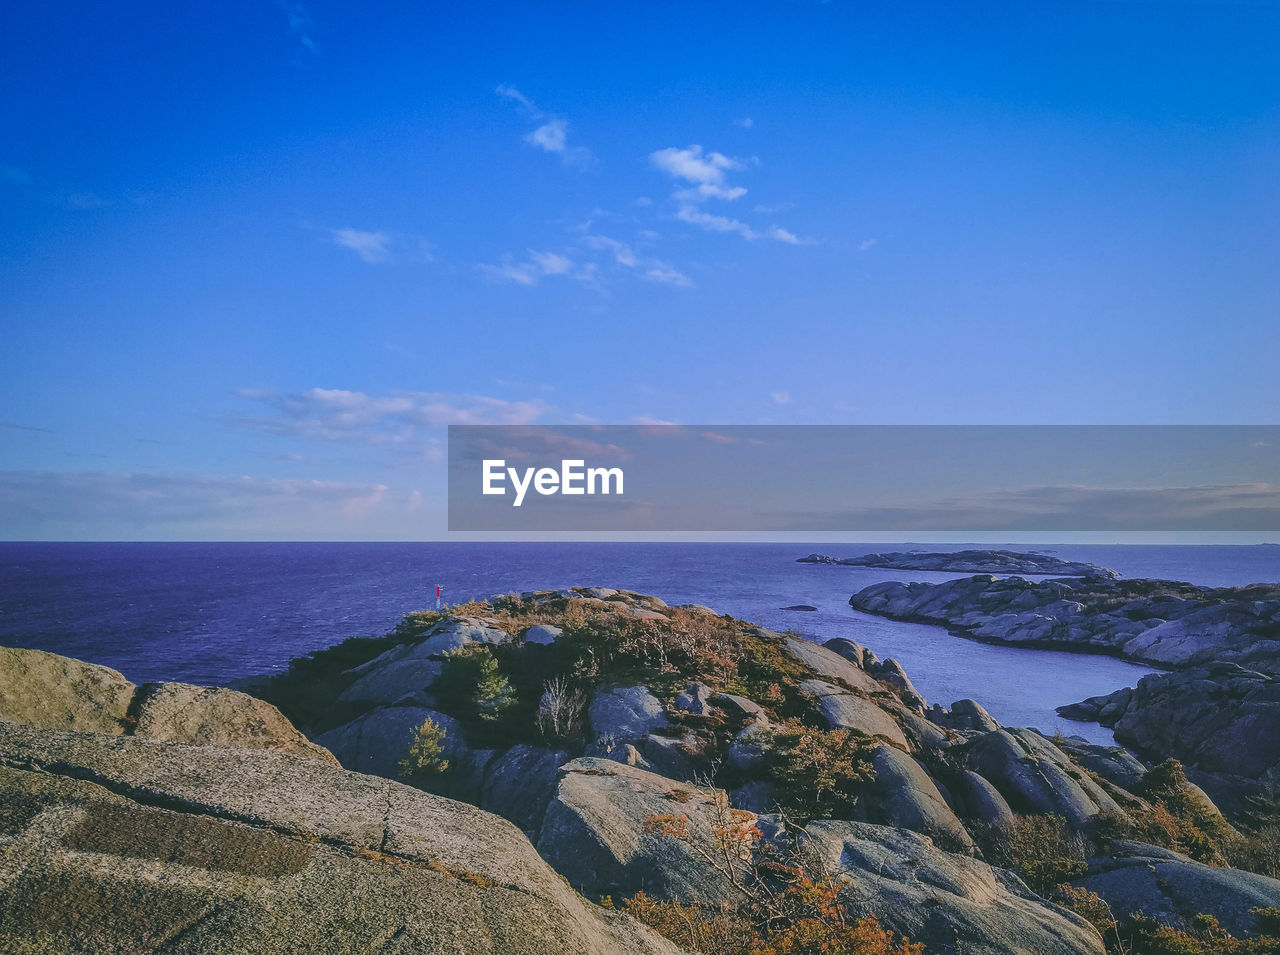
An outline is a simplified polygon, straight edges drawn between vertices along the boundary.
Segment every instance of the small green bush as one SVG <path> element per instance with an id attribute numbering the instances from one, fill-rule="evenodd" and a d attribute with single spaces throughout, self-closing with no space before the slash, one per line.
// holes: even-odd
<path id="1" fill-rule="evenodd" d="M 433 720 L 428 717 L 416 730 L 408 751 L 399 764 L 401 776 L 406 781 L 424 788 L 433 788 L 449 770 L 451 764 L 443 756 L 446 731 Z"/>

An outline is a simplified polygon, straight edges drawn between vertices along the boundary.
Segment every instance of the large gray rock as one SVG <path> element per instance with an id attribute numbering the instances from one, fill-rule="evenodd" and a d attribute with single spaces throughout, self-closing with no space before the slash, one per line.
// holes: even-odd
<path id="1" fill-rule="evenodd" d="M 42 651 L 0 647 L 0 720 L 47 729 L 78 730 L 118 735 L 124 732 L 124 721 L 136 687 L 115 670 Z"/>
<path id="2" fill-rule="evenodd" d="M 808 824 L 805 832 L 830 869 L 851 880 L 847 892 L 857 915 L 875 915 L 884 926 L 923 944 L 929 952 L 944 955 L 1007 955 L 1075 955 L 1104 952 L 1102 940 L 1088 922 L 1037 897 L 1012 873 L 992 867 L 972 857 L 944 852 L 917 833 L 856 822 L 819 821 Z"/>
<path id="3" fill-rule="evenodd" d="M 193 686 L 179 683 L 152 683 L 136 687 L 115 670 L 40 651 L 0 647 L 0 720 L 45 729 L 68 730 L 146 737 L 166 741 L 241 749 L 277 750 L 336 764 L 333 755 L 308 740 L 273 705 L 236 690 Z"/>
<path id="4" fill-rule="evenodd" d="M 905 748 L 909 747 L 906 737 L 897 721 L 887 712 L 871 701 L 843 690 L 839 687 L 819 680 L 807 680 L 800 685 L 802 691 L 815 697 L 818 711 L 832 729 L 850 729 L 869 736 L 880 737 Z"/>
<path id="5" fill-rule="evenodd" d="M 1106 791 L 1075 765 L 1048 740 L 1031 730 L 1001 730 L 985 734 L 973 743 L 965 757 L 966 766 L 993 783 L 1015 812 L 1060 814 L 1076 827 L 1089 827 L 1103 814 L 1125 816 L 1124 811 Z"/>
<path id="6" fill-rule="evenodd" d="M 701 853 L 715 853 L 716 839 L 713 829 L 720 820 L 714 800 L 701 790 L 631 766 L 605 759 L 581 758 L 563 766 L 556 793 L 543 821 L 537 848 L 544 858 L 589 899 L 608 894 L 628 896 L 642 890 L 655 898 L 712 902 L 737 902 L 738 890 Z M 646 831 L 646 820 L 661 816 L 683 817 L 688 827 L 688 840 Z M 755 822 L 754 813 L 737 823 L 748 827 Z"/>
<path id="7" fill-rule="evenodd" d="M 650 734 L 637 741 L 636 747 L 651 770 L 667 778 L 684 782 L 695 782 L 699 776 L 710 776 L 710 768 L 704 759 L 700 760 L 692 754 L 694 741 L 687 737 L 678 739 L 666 736 Z"/>
<path id="8" fill-rule="evenodd" d="M 393 648 L 351 672 L 360 674 L 338 697 L 339 702 L 378 705 L 390 704 L 430 688 L 443 671 L 444 660 L 433 658 L 429 651 L 420 644 Z"/>
<path id="9" fill-rule="evenodd" d="M 699 715 L 709 715 L 712 709 L 711 699 L 714 694 L 711 688 L 702 682 L 693 682 L 685 692 L 676 695 L 674 703 L 675 709 Z"/>
<path id="10" fill-rule="evenodd" d="M 337 764 L 337 760 L 326 750 L 310 741 L 287 720 L 275 706 L 246 694 L 224 688 L 202 687 L 179 683 L 156 683 L 143 685 L 136 693 L 132 707 L 136 720 L 133 735 L 165 741 L 202 745 L 273 750 L 292 753 Z"/>
<path id="11" fill-rule="evenodd" d="M 348 671 L 357 678 L 338 698 L 343 703 L 391 704 L 429 688 L 442 672 L 444 655 L 472 643 L 505 643 L 511 638 L 491 620 L 473 617 L 446 617 L 426 632 L 420 641 L 391 648 L 376 658 Z"/>
<path id="12" fill-rule="evenodd" d="M 971 698 L 952 702 L 950 711 L 936 704 L 929 711 L 929 717 L 938 724 L 957 731 L 989 733 L 1001 727 L 981 704 Z"/>
<path id="13" fill-rule="evenodd" d="M 1254 932 L 1254 921 L 1249 909 L 1280 905 L 1280 881 L 1240 870 L 1207 866 L 1169 850 L 1134 842 L 1114 843 L 1110 855 L 1090 860 L 1088 873 L 1072 882 L 1098 893 L 1120 919 L 1138 911 L 1163 923 L 1180 927 L 1202 912 L 1214 915 L 1229 933 L 1240 936 Z"/>
<path id="14" fill-rule="evenodd" d="M 1146 675 L 1136 687 L 1059 709 L 1066 717 L 1095 719 L 1115 729 L 1116 740 L 1150 757 L 1174 757 L 1183 762 L 1212 797 L 1227 808 L 1237 807 L 1248 794 L 1280 787 L 1280 679 L 1226 662 L 1179 672 Z"/>
<path id="15" fill-rule="evenodd" d="M 866 669 L 868 649 L 851 640 L 840 637 L 826 640 L 821 646 L 840 655 L 851 663 L 860 668 Z"/>
<path id="16" fill-rule="evenodd" d="M 761 705 L 743 696 L 725 693 L 721 693 L 713 696 L 710 701 L 729 715 L 739 719 L 757 719 L 765 715 L 765 710 Z"/>
<path id="17" fill-rule="evenodd" d="M 766 753 L 771 741 L 772 727 L 768 719 L 763 716 L 748 723 L 735 735 L 728 748 L 727 756 L 730 766 L 741 773 L 750 774 L 763 767 Z"/>
<path id="18" fill-rule="evenodd" d="M 519 744 L 487 764 L 480 790 L 480 806 L 485 810 L 496 813 L 513 822 L 533 838 L 537 836 L 546 808 L 554 794 L 560 766 L 569 761 L 570 755 L 566 751 L 552 750 Z"/>
<path id="19" fill-rule="evenodd" d="M 388 706 L 374 709 L 344 724 L 316 737 L 316 742 L 333 754 L 344 768 L 357 772 L 397 779 L 401 776 L 399 764 L 405 758 L 418 730 L 428 718 L 434 721 L 444 732 L 443 755 L 453 763 L 467 756 L 467 750 L 460 725 L 454 718 L 429 708 L 417 706 Z"/>
<path id="20" fill-rule="evenodd" d="M 382 779 L 363 776 L 311 759 L 278 752 L 186 746 L 138 738 L 37 730 L 0 723 L 0 841 L 8 858 L 22 863 L 0 868 L 0 950 L 18 955 L 52 952 L 156 952 L 218 955 L 374 951 L 409 953 L 676 953 L 672 946 L 632 920 L 589 905 L 541 860 L 518 828 L 494 815 Z"/>
<path id="21" fill-rule="evenodd" d="M 826 682 L 841 682 L 852 688 L 868 694 L 884 692 L 884 688 L 873 677 L 838 653 L 800 637 L 789 635 L 785 638 L 785 647 Z"/>
<path id="22" fill-rule="evenodd" d="M 882 745 L 875 748 L 872 761 L 874 777 L 859 798 L 855 808 L 859 819 L 880 824 L 909 829 L 932 837 L 941 845 L 953 851 L 971 851 L 975 845 L 969 833 L 947 803 L 934 781 L 923 767 L 911 756 L 891 746 Z"/>
<path id="23" fill-rule="evenodd" d="M 890 658 L 875 667 L 873 675 L 876 679 L 897 689 L 904 703 L 909 707 L 920 712 L 924 711 L 927 706 L 925 699 L 916 689 L 899 662 L 895 659 Z"/>
<path id="24" fill-rule="evenodd" d="M 557 626 L 545 625 L 535 625 L 526 630 L 523 637 L 525 643 L 543 645 L 550 645 L 563 635 L 563 629 Z"/>
<path id="25" fill-rule="evenodd" d="M 661 701 L 645 686 L 630 686 L 599 690 L 593 696 L 588 708 L 588 716 L 593 733 L 599 738 L 608 738 L 618 742 L 635 740 L 668 723 Z"/>
<path id="26" fill-rule="evenodd" d="M 998 789 L 983 777 L 969 770 L 963 770 L 952 783 L 951 792 L 959 810 L 966 816 L 980 825 L 1002 829 L 1012 826 L 1016 816 Z"/>
<path id="27" fill-rule="evenodd" d="M 1110 783 L 1124 790 L 1131 790 L 1140 782 L 1148 767 L 1130 752 L 1122 747 L 1109 747 L 1091 743 L 1073 736 L 1054 743 L 1084 769 L 1095 774 Z"/>

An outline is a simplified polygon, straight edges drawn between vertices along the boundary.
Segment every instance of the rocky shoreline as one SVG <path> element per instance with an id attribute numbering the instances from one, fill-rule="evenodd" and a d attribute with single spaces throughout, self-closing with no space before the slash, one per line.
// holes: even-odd
<path id="1" fill-rule="evenodd" d="M 1052 555 L 1001 550 L 964 550 L 953 552 L 896 552 L 876 553 L 844 559 L 816 553 L 797 559 L 798 563 L 810 563 L 952 573 L 1100 577 L 1115 578 L 1119 576 L 1114 570 L 1090 563 L 1063 560 Z"/>
<path id="2" fill-rule="evenodd" d="M 1134 687 L 1058 709 L 1064 718 L 1095 721 L 1114 728 L 1118 741 L 1152 758 L 1175 757 L 1185 762 L 1194 779 L 1225 805 L 1238 810 L 1253 796 L 1273 792 L 1280 781 L 1280 752 L 1273 743 L 1280 735 L 1280 695 L 1275 677 L 1280 671 L 1280 584 L 1229 588 L 1202 588 L 1186 583 L 1144 580 L 1030 580 L 976 576 L 942 583 L 887 583 L 870 586 L 849 598 L 854 609 L 891 618 L 943 625 L 956 634 L 996 644 L 1109 655 L 1129 659 L 1172 672 L 1146 676 Z"/>
<path id="3" fill-rule="evenodd" d="M 796 944 L 797 932 L 861 932 L 887 952 L 905 952 L 903 936 L 936 953 L 1101 953 L 1119 931 L 1096 914 L 1108 901 L 1131 939 L 1159 930 L 1193 934 L 1203 911 L 1238 938 L 1259 937 L 1280 897 L 1280 880 L 1226 866 L 1245 839 L 1175 765 L 1145 763 L 1125 751 L 998 725 L 975 700 L 930 706 L 899 665 L 846 638 L 817 644 L 692 606 L 676 607 L 634 592 L 589 588 L 498 597 L 442 612 L 413 614 L 385 638 L 354 640 L 295 662 L 288 675 L 251 682 L 254 694 L 163 684 L 137 688 L 113 671 L 35 651 L 3 650 L 0 664 L 0 853 L 22 853 L 23 867 L 0 873 L 0 946 L 17 951 L 82 948 L 164 951 L 175 932 L 200 951 L 352 950 L 394 937 L 399 951 L 674 952 L 698 931 L 738 932 L 725 953 Z M 66 919 L 70 887 L 99 901 Z M 820 906 L 796 888 L 800 877 L 832 893 Z M 761 899 L 791 900 L 788 916 Z"/>

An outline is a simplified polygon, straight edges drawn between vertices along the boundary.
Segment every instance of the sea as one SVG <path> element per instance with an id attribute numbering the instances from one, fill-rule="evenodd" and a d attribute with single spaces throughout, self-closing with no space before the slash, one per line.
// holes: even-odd
<path id="1" fill-rule="evenodd" d="M 964 575 L 797 563 L 797 558 L 815 551 L 845 557 L 886 550 L 954 550 L 967 545 L 736 543 L 449 543 L 0 543 L 0 645 L 41 649 L 112 667 L 135 682 L 170 680 L 211 686 L 286 668 L 290 659 L 352 637 L 384 634 L 408 611 L 435 606 L 437 585 L 447 603 L 514 591 L 600 585 L 657 595 L 671 604 L 696 603 L 779 630 L 791 629 L 820 642 L 841 635 L 898 660 L 930 704 L 976 698 L 1005 726 L 1029 726 L 1110 745 L 1110 730 L 1057 717 L 1054 707 L 1133 685 L 1151 669 L 1103 656 L 991 646 L 950 634 L 940 627 L 883 620 L 850 609 L 848 596 L 873 583 L 889 580 L 943 580 Z M 1124 576 L 1180 580 L 1211 587 L 1280 581 L 1280 547 L 1272 545 L 1062 545 L 1006 548 L 1051 553 L 1112 568 Z M 782 609 L 800 603 L 818 608 L 811 612 Z"/>

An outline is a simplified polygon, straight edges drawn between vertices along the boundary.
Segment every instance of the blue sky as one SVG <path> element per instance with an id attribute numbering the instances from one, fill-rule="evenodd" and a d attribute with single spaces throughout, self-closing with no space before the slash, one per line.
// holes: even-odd
<path id="1" fill-rule="evenodd" d="M 437 5 L 257 2 L 6 5 L 0 19 L 0 538 L 428 538 L 442 535 L 446 423 L 1275 423 L 1280 395 L 1280 4 L 1219 2 L 912 3 L 502 4 Z"/>

